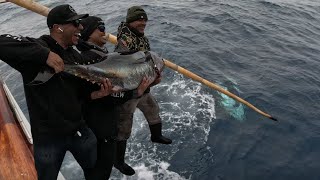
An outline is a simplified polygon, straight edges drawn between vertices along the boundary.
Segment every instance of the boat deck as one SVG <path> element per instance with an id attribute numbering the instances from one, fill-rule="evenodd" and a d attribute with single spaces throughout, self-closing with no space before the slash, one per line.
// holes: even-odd
<path id="1" fill-rule="evenodd" d="M 13 113 L 3 88 L 3 84 L 1 81 L 0 86 L 0 179 L 11 180 L 17 180 L 21 179 L 26 180 L 33 180 L 37 179 L 37 174 L 34 165 L 34 161 L 32 153 L 31 144 L 29 144 L 19 125 L 17 123 L 14 113 Z"/>

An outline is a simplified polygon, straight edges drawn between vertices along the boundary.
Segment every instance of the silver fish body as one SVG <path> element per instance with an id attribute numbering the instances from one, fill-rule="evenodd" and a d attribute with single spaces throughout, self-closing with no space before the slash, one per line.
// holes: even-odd
<path id="1" fill-rule="evenodd" d="M 164 67 L 164 63 L 162 58 L 154 52 L 150 51 L 144 52 L 140 51 L 131 54 L 115 53 L 109 53 L 103 61 L 96 63 L 88 65 L 65 65 L 65 72 L 79 77 L 85 79 L 94 83 L 101 83 L 104 79 L 108 78 L 113 86 L 117 89 L 122 91 L 131 90 L 137 88 L 141 82 L 144 77 L 151 78 L 151 80 L 155 80 L 158 74 L 158 73 L 162 71 Z"/>

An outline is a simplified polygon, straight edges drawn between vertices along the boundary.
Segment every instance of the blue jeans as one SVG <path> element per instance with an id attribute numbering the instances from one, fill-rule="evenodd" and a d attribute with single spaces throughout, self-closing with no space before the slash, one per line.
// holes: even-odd
<path id="1" fill-rule="evenodd" d="M 74 157 L 82 168 L 82 169 L 94 167 L 97 157 L 97 141 L 95 136 L 92 131 L 87 126 L 78 130 L 78 132 L 73 135 L 63 136 L 49 136 L 43 135 L 39 138 L 34 138 L 34 154 L 35 164 L 38 175 L 38 180 L 56 180 L 62 163 L 67 150 L 72 153 Z"/>

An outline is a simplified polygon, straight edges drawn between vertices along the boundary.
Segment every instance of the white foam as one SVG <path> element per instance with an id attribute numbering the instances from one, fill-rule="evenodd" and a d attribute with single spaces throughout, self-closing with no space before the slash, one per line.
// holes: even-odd
<path id="1" fill-rule="evenodd" d="M 136 170 L 136 174 L 131 177 L 124 177 L 115 169 L 112 174 L 112 179 L 116 179 L 120 176 L 123 179 L 145 179 L 149 180 L 158 179 L 190 179 L 182 173 L 188 171 L 188 169 L 182 169 L 179 173 L 174 171 L 175 167 L 170 167 L 170 162 L 175 155 L 179 155 L 181 148 L 185 147 L 201 149 L 206 142 L 210 131 L 210 125 L 215 118 L 215 102 L 213 96 L 203 90 L 203 85 L 183 77 L 177 73 L 173 73 L 172 82 L 161 83 L 153 88 L 151 92 L 158 101 L 160 108 L 160 115 L 162 119 L 163 127 L 163 134 L 168 137 L 173 138 L 173 144 L 169 145 L 163 145 L 150 142 L 150 132 L 146 121 L 141 111 L 137 110 L 134 116 L 134 120 L 131 137 L 128 141 L 126 156 L 126 162 Z M 207 149 L 212 155 L 211 150 Z"/>
<path id="2" fill-rule="evenodd" d="M 152 166 L 147 166 L 143 163 L 133 167 L 135 169 L 136 173 L 134 176 L 127 176 L 119 175 L 123 177 L 119 178 L 122 180 L 133 180 L 131 179 L 140 180 L 157 180 L 161 179 L 172 180 L 183 180 L 188 179 L 184 177 L 179 175 L 178 173 L 168 170 L 168 168 L 170 165 L 169 163 L 165 162 L 160 162 L 159 164 Z M 114 176 L 109 179 L 119 179 Z M 113 170 L 116 171 L 118 170 Z"/>

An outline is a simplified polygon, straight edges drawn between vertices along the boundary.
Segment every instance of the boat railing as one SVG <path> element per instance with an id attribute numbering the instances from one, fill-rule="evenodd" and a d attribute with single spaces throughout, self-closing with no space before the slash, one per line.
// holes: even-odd
<path id="1" fill-rule="evenodd" d="M 31 128 L 30 124 L 24 115 L 19 106 L 14 98 L 5 82 L 3 83 L 3 87 L 9 102 L 14 111 L 15 114 L 20 125 L 20 126 L 22 129 L 26 138 L 31 145 L 33 144 L 33 141 L 31 133 Z"/>
<path id="2" fill-rule="evenodd" d="M 33 144 L 33 139 L 31 133 L 31 127 L 29 122 L 22 111 L 20 107 L 13 96 L 8 87 L 4 81 L 2 81 L 3 88 L 9 102 L 13 110 L 18 122 L 30 146 L 34 145 Z M 65 179 L 61 172 L 59 172 L 57 179 L 58 180 L 65 180 Z M 0 81 L 1 83 L 1 78 Z"/>

